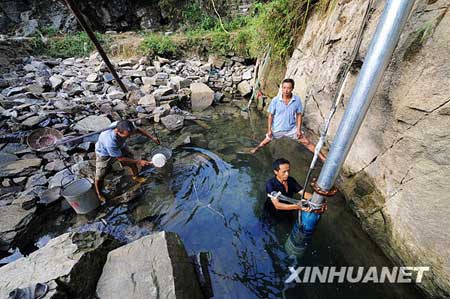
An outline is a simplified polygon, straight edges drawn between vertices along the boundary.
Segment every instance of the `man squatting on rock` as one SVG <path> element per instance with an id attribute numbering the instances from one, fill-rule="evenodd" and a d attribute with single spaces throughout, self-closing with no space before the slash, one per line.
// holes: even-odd
<path id="1" fill-rule="evenodd" d="M 274 139 L 278 139 L 284 137 L 286 137 L 294 139 L 305 146 L 308 150 L 314 153 L 315 145 L 307 139 L 301 129 L 302 127 L 302 115 L 303 109 L 300 97 L 292 94 L 294 87 L 294 79 L 284 79 L 282 82 L 282 87 L 281 94 L 272 99 L 268 109 L 269 114 L 268 117 L 268 130 L 265 138 L 258 146 L 251 150 L 251 153 L 255 153 L 260 149 L 271 142 Z M 320 151 L 319 157 L 323 162 L 326 158 L 325 155 Z"/>
<path id="2" fill-rule="evenodd" d="M 133 159 L 133 156 L 126 143 L 126 140 L 132 135 L 138 133 L 150 139 L 160 145 L 160 141 L 141 128 L 137 128 L 131 121 L 123 120 L 118 122 L 116 127 L 105 131 L 101 133 L 95 145 L 96 161 L 95 188 L 100 201 L 105 202 L 105 198 L 101 190 L 102 190 L 104 178 L 108 172 L 113 163 L 117 160 L 124 166 L 130 167 L 133 174 L 132 179 L 139 183 L 146 179 L 138 176 L 138 166 L 142 167 L 151 165 L 151 161 Z"/>

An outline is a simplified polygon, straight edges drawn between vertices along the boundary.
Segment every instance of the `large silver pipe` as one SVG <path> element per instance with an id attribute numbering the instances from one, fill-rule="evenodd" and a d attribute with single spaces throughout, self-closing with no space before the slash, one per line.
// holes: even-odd
<path id="1" fill-rule="evenodd" d="M 317 183 L 320 188 L 327 191 L 331 189 L 348 154 L 356 136 L 369 108 L 371 102 L 381 80 L 385 70 L 389 63 L 402 31 L 414 4 L 414 0 L 388 0 L 374 35 L 352 94 L 334 139 L 327 159 L 322 169 Z M 321 205 L 325 198 L 316 192 L 311 200 L 313 204 Z"/>

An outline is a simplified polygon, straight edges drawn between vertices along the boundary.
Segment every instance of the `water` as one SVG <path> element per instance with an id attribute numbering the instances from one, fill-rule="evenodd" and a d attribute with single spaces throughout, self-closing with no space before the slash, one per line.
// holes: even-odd
<path id="1" fill-rule="evenodd" d="M 204 135 L 197 140 L 201 147 L 186 147 L 175 152 L 172 171 L 169 175 L 156 175 L 154 181 L 147 185 L 134 211 L 134 215 L 153 215 L 151 222 L 157 229 L 175 232 L 180 235 L 189 254 L 205 251 L 211 253 L 211 265 L 210 269 L 215 298 L 305 298 L 418 298 L 422 297 L 414 286 L 389 284 L 306 284 L 285 286 L 284 282 L 290 273 L 288 267 L 296 265 L 327 266 L 393 266 L 361 229 L 358 222 L 345 205 L 344 199 L 339 195 L 329 201 L 329 206 L 303 258 L 297 262 L 287 255 L 284 246 L 293 224 L 290 220 L 277 222 L 264 216 L 265 181 L 272 176 L 271 164 L 274 159 L 284 157 L 291 161 L 292 176 L 303 183 L 312 154 L 290 140 L 274 143 L 254 156 L 235 153 L 246 147 L 253 145 L 264 136 L 265 119 L 253 115 L 250 119 L 222 119 L 211 122 L 209 131 L 193 126 L 191 130 Z M 138 221 L 142 225 L 149 220 Z"/>
<path id="2" fill-rule="evenodd" d="M 291 218 L 280 221 L 268 218 L 264 212 L 265 192 L 265 181 L 272 176 L 271 164 L 274 159 L 284 157 L 291 161 L 291 175 L 303 184 L 312 155 L 301 146 L 290 140 L 276 141 L 255 155 L 239 154 L 238 152 L 256 144 L 265 135 L 266 119 L 253 113 L 250 118 L 240 116 L 239 110 L 223 107 L 227 111 L 206 126 L 190 125 L 182 131 L 191 133 L 194 146 L 183 147 L 176 150 L 171 163 L 161 170 L 150 170 L 143 173 L 151 179 L 141 189 L 140 194 L 134 201 L 114 206 L 103 207 L 94 215 L 76 215 L 70 210 L 60 215 L 45 226 L 41 235 L 37 237 L 35 247 L 42 247 L 49 239 L 67 231 L 99 230 L 112 235 L 124 242 L 130 242 L 155 231 L 165 230 L 178 233 L 183 241 L 188 254 L 192 255 L 201 252 L 209 252 L 211 257 L 210 268 L 214 298 L 406 298 L 423 298 L 415 286 L 394 284 L 283 284 L 290 273 L 289 266 L 393 266 L 362 230 L 357 220 L 346 207 L 344 199 L 339 195 L 330 200 L 328 210 L 324 215 L 303 258 L 297 261 L 286 254 L 285 245 L 293 224 Z M 174 140 L 178 135 L 159 136 L 163 141 Z M 144 151 L 151 154 L 151 147 Z"/>

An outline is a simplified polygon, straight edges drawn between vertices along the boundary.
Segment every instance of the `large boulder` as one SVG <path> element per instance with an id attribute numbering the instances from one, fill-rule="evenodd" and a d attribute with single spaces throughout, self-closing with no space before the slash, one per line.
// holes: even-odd
<path id="1" fill-rule="evenodd" d="M 50 285 L 50 291 L 44 298 L 70 298 L 79 299 L 92 298 L 97 281 L 101 274 L 102 268 L 106 260 L 107 253 L 118 246 L 118 242 L 103 235 L 91 232 L 84 233 L 67 233 L 60 236 L 49 241 L 46 246 L 34 252 L 28 256 L 17 260 L 0 268 L 0 298 L 8 298 L 9 292 L 16 288 L 22 288 L 33 286 L 37 283 L 46 283 Z"/>
<path id="2" fill-rule="evenodd" d="M 92 132 L 107 128 L 111 123 L 111 121 L 105 116 L 100 116 L 92 115 L 83 119 L 78 122 L 77 123 L 74 128 L 77 130 L 81 131 L 85 131 Z"/>
<path id="3" fill-rule="evenodd" d="M 19 205 L 13 204 L 8 205 L 0 207 L 0 250 L 7 251 L 11 246 L 18 234 L 20 234 L 24 232 L 34 217 L 36 208 L 32 208 L 28 210 L 26 210 Z"/>
<path id="4" fill-rule="evenodd" d="M 160 232 L 145 237 L 110 252 L 97 285 L 97 296 L 101 299 L 116 299 L 131 298 L 136 299 L 159 298 L 184 298 L 188 299 L 203 298 L 193 265 L 189 259 L 181 240 L 177 234 L 170 232 Z"/>
<path id="5" fill-rule="evenodd" d="M 3 177 L 11 177 L 27 175 L 32 173 L 35 169 L 41 165 L 42 160 L 37 158 L 35 159 L 22 159 L 15 161 L 11 161 L 5 162 L 0 164 L 0 178 Z"/>
<path id="6" fill-rule="evenodd" d="M 203 83 L 193 83 L 190 85 L 191 95 L 191 100 L 192 110 L 195 111 L 202 111 L 208 107 L 213 103 L 214 97 L 214 91 L 205 84 Z"/>
<path id="7" fill-rule="evenodd" d="M 422 283 L 417 285 L 424 290 L 429 298 L 447 298 L 450 293 L 450 232 L 449 203 L 450 185 L 447 180 L 450 175 L 449 155 L 450 151 L 450 117 L 447 112 L 450 106 L 450 57 L 448 53 L 450 42 L 450 3 L 446 1 L 416 1 L 415 5 L 385 74 L 372 101 L 371 106 L 348 155 L 340 176 L 337 181 L 363 227 L 384 252 L 398 265 L 429 266 L 431 271 L 425 274 Z M 304 123 L 314 132 L 319 132 L 336 91 L 338 79 L 353 47 L 368 1 L 352 1 L 333 7 L 324 19 L 320 13 L 312 13 L 298 46 L 289 62 L 285 77 L 294 79 L 296 83 L 294 92 L 303 99 L 308 100 Z M 376 1 L 358 55 L 343 92 L 345 96 L 342 108 L 346 107 L 359 71 L 359 67 L 365 59 L 370 41 L 386 1 Z M 329 143 L 335 135 L 345 109 L 338 108 L 329 131 Z"/>

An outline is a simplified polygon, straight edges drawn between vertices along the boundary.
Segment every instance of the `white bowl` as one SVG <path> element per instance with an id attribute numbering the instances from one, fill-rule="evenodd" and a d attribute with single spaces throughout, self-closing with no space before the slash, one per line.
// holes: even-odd
<path id="1" fill-rule="evenodd" d="M 152 162 L 154 166 L 159 168 L 163 167 L 166 163 L 166 158 L 164 154 L 158 153 L 159 154 L 155 154 L 152 158 Z"/>

